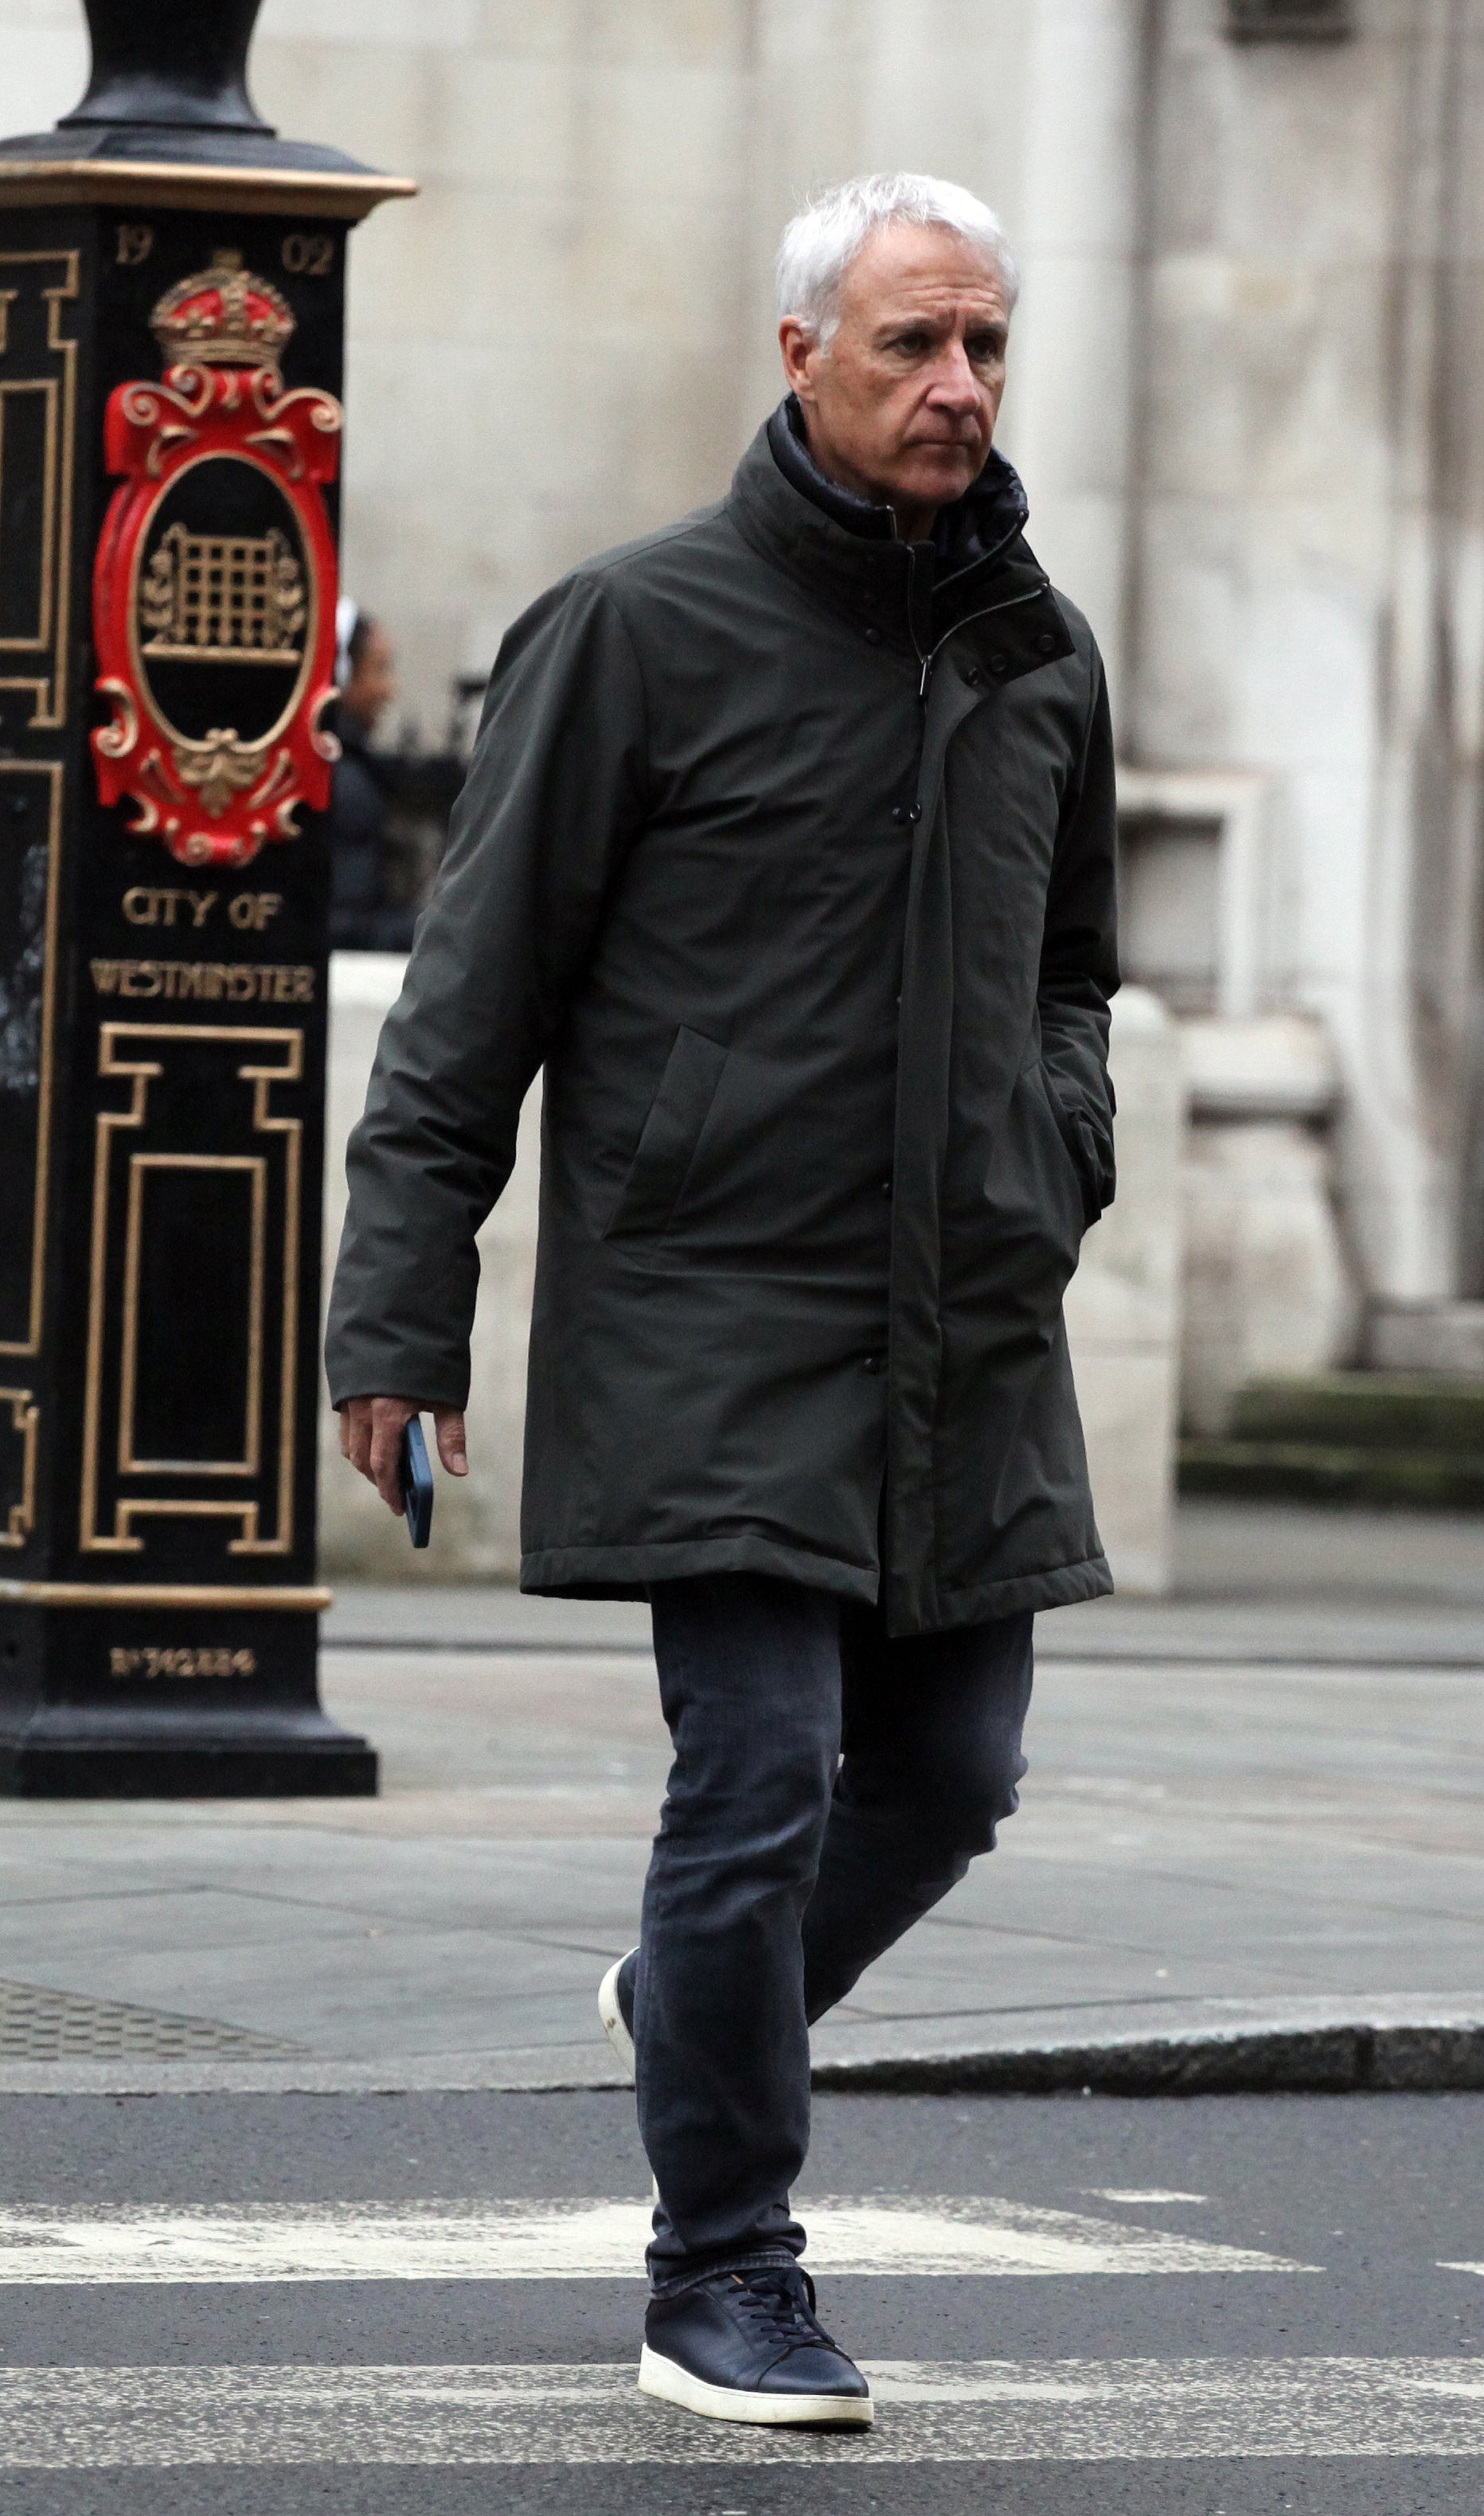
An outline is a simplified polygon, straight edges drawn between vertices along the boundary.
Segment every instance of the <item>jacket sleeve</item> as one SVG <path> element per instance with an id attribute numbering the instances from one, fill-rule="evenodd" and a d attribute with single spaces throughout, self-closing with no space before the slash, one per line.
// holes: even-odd
<path id="1" fill-rule="evenodd" d="M 1056 1111 L 1084 1182 L 1086 1222 L 1090 1225 L 1113 1198 L 1115 1184 L 1113 1137 L 1114 1094 L 1108 1071 L 1109 1003 L 1119 985 L 1116 881 L 1116 800 L 1113 739 L 1104 670 L 1094 650 L 1092 697 L 1080 758 L 1064 801 L 1048 896 L 1038 988 L 1043 1060 Z"/>
<path id="2" fill-rule="evenodd" d="M 520 1107 L 584 971 L 609 888 L 644 814 L 644 695 L 637 657 L 618 608 L 598 580 L 577 576 L 541 599 L 508 633 L 498 656 L 468 778 L 453 816 L 449 847 L 417 932 L 401 993 L 383 1027 L 363 1114 L 348 1144 L 349 1206 L 329 1308 L 325 1362 L 336 1405 L 356 1395 L 406 1396 L 430 1404 L 465 1405 L 478 1269 L 475 1235 L 512 1173 Z"/>

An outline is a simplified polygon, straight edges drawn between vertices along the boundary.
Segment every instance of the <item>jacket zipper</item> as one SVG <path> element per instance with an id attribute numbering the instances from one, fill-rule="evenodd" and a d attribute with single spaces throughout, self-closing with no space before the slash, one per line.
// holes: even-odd
<path id="1" fill-rule="evenodd" d="M 908 544 L 910 575 L 908 608 L 909 631 L 921 665 L 919 699 L 925 710 L 933 665 L 949 639 L 963 629 L 1027 601 L 1035 600 L 1050 589 L 1051 579 L 1043 572 L 1038 584 L 1024 593 L 988 606 L 957 622 L 925 653 L 917 639 L 915 616 L 916 549 Z M 1024 525 L 1017 524 L 987 555 L 983 564 L 994 565 L 1020 535 Z"/>
<path id="2" fill-rule="evenodd" d="M 926 706 L 929 682 L 934 664 L 950 639 L 964 630 L 1003 611 L 1040 598 L 1050 587 L 1050 579 L 1044 576 L 1040 583 L 1024 592 L 967 615 L 944 634 L 926 654 L 917 643 L 914 629 L 914 646 L 922 665 L 919 692 L 920 701 Z"/>

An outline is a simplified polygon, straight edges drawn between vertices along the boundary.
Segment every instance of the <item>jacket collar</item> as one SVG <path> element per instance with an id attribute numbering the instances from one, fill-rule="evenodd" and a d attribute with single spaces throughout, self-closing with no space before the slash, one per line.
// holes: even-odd
<path id="1" fill-rule="evenodd" d="M 934 544 L 914 546 L 899 540 L 890 509 L 861 498 L 827 479 L 810 456 L 792 396 L 761 429 L 739 465 L 726 505 L 749 544 L 883 642 L 924 656 L 959 624 L 975 624 L 980 613 L 996 652 L 987 657 L 996 679 L 1009 679 L 1072 651 L 1072 641 L 1050 587 L 1023 537 L 1028 503 L 1014 468 L 995 452 L 965 497 L 941 513 Z"/>
<path id="2" fill-rule="evenodd" d="M 1028 520 L 1028 499 L 1016 471 L 999 451 L 992 449 L 984 468 L 963 497 L 939 511 L 931 543 L 940 580 L 1011 545 Z M 765 424 L 769 448 L 783 476 L 824 513 L 862 538 L 895 541 L 898 537 L 894 515 L 888 505 L 867 500 L 830 480 L 818 467 L 809 448 L 804 413 L 796 396 L 790 394 Z"/>
<path id="3" fill-rule="evenodd" d="M 898 537 L 893 513 L 888 506 L 869 501 L 829 479 L 819 468 L 809 450 L 802 407 L 791 393 L 769 417 L 764 431 L 773 460 L 786 480 L 827 517 L 862 539 L 890 542 Z"/>

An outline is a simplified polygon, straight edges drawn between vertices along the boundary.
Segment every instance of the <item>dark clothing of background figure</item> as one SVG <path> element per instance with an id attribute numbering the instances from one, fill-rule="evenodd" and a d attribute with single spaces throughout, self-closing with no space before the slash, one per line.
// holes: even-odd
<path id="1" fill-rule="evenodd" d="M 662 1701 L 677 1752 L 644 1895 L 635 2014 L 639 2129 L 660 2191 L 648 2266 L 656 2286 L 801 2253 L 805 2240 L 788 2200 L 808 2147 L 810 2023 L 846 1995 L 863 1970 L 950 1890 L 1016 1806 L 1021 1733 L 1032 1684 L 1032 1615 L 924 1637 L 889 1640 L 880 1612 L 768 1577 L 719 1575 L 655 1585 L 652 1615 Z"/>
<path id="2" fill-rule="evenodd" d="M 643 1596 L 651 1583 L 711 1572 L 761 1572 L 867 1605 L 882 1597 L 892 1634 L 930 1633 L 1092 1597 L 1112 1587 L 1092 1513 L 1061 1306 L 1083 1233 L 1113 1194 L 1108 999 L 1116 986 L 1113 749 L 1102 668 L 1087 622 L 1050 585 L 1024 540 L 1025 493 L 998 454 L 925 545 L 898 541 L 890 513 L 823 483 L 783 409 L 757 437 L 721 504 L 577 569 L 528 610 L 502 642 L 470 776 L 348 1157 L 350 1195 L 326 1341 L 331 1391 L 466 1404 L 479 1227 L 510 1174 L 523 1095 L 544 1069 L 541 1214 L 526 1413 L 521 1586 L 557 1595 Z"/>
<path id="3" fill-rule="evenodd" d="M 332 948 L 405 952 L 410 948 L 415 918 L 413 910 L 397 903 L 390 897 L 391 855 L 388 839 L 389 772 L 370 747 L 361 730 L 337 706 L 328 720 L 343 748 L 334 770 L 330 815 L 332 876 L 330 924 Z"/>

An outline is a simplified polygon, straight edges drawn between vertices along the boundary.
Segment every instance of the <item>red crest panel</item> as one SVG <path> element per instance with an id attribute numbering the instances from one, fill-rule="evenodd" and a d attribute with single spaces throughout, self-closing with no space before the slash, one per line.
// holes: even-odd
<path id="1" fill-rule="evenodd" d="M 243 866 L 269 841 L 294 838 L 297 807 L 325 808 L 339 744 L 322 720 L 334 692 L 336 556 L 321 488 L 338 471 L 342 408 L 326 392 L 283 389 L 277 356 L 295 322 L 280 293 L 222 251 L 209 271 L 181 282 L 158 301 L 151 322 L 165 359 L 164 381 L 125 383 L 110 395 L 104 423 L 107 469 L 124 477 L 106 515 L 95 567 L 94 613 L 100 691 L 111 701 L 112 721 L 92 734 L 102 801 L 136 804 L 135 833 L 155 835 L 183 864 Z"/>

